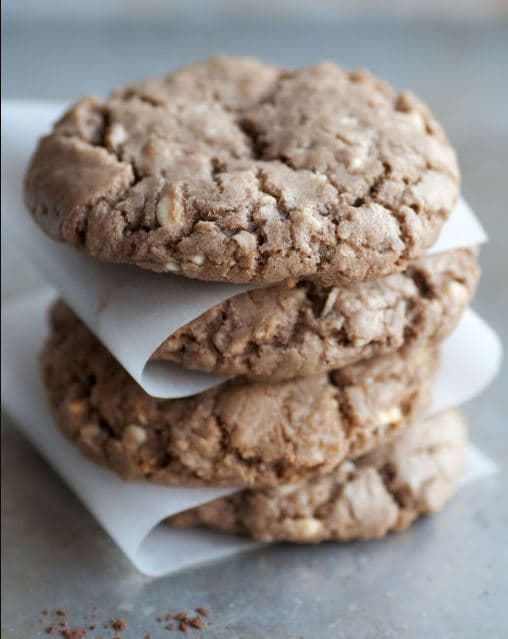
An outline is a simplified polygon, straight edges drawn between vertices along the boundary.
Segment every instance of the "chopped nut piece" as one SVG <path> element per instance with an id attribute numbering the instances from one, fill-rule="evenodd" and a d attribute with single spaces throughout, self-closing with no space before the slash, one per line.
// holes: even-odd
<path id="1" fill-rule="evenodd" d="M 445 290 L 445 294 L 449 297 L 457 301 L 462 302 L 466 302 L 468 297 L 468 290 L 464 285 L 457 281 L 452 281 L 447 284 Z"/>
<path id="2" fill-rule="evenodd" d="M 156 209 L 156 217 L 161 227 L 173 232 L 179 232 L 185 225 L 185 210 L 180 196 L 175 187 L 168 189 L 167 193 L 159 200 Z"/>
<path id="3" fill-rule="evenodd" d="M 340 118 L 339 123 L 340 124 L 346 126 L 354 126 L 358 125 L 359 122 L 357 118 L 353 116 L 344 116 Z"/>
<path id="4" fill-rule="evenodd" d="M 146 431 L 142 428 L 136 425 L 132 424 L 126 427 L 123 433 L 123 438 L 125 442 L 129 445 L 136 447 L 140 446 L 145 442 L 147 438 Z"/>
<path id="5" fill-rule="evenodd" d="M 239 247 L 241 249 L 248 253 L 255 250 L 256 246 L 256 240 L 255 236 L 248 232 L 243 230 L 233 236 L 232 240 L 233 239 Z"/>
<path id="6" fill-rule="evenodd" d="M 325 303 L 321 313 L 321 317 L 326 316 L 333 308 L 338 296 L 339 290 L 337 287 L 334 287 L 328 295 Z"/>
<path id="7" fill-rule="evenodd" d="M 282 497 L 287 496 L 293 493 L 297 490 L 298 490 L 300 484 L 297 482 L 298 483 L 279 485 L 281 486 L 277 486 L 276 490 L 278 495 Z"/>
<path id="8" fill-rule="evenodd" d="M 205 260 L 205 257 L 202 255 L 194 255 L 190 257 L 189 260 L 196 265 L 200 266 L 204 264 Z"/>
<path id="9" fill-rule="evenodd" d="M 181 270 L 181 267 L 179 263 L 175 260 L 171 258 L 166 262 L 165 266 L 165 270 L 169 272 L 177 272 Z"/>
<path id="10" fill-rule="evenodd" d="M 298 533 L 302 538 L 306 538 L 310 539 L 320 534 L 323 530 L 323 525 L 320 520 L 315 518 L 309 517 L 310 518 L 305 518 L 295 521 L 295 523 Z"/>
<path id="11" fill-rule="evenodd" d="M 360 348 L 368 344 L 371 341 L 368 339 L 359 337 L 355 337 L 352 342 L 354 347 L 359 348 Z"/>
<path id="12" fill-rule="evenodd" d="M 402 418 L 402 414 L 401 409 L 397 406 L 384 410 L 380 410 L 377 414 L 380 424 L 384 426 L 389 424 L 396 423 Z"/>
<path id="13" fill-rule="evenodd" d="M 114 123 L 110 128 L 107 135 L 106 143 L 114 149 L 118 148 L 127 138 L 127 134 L 126 130 L 122 124 L 118 123 Z"/>

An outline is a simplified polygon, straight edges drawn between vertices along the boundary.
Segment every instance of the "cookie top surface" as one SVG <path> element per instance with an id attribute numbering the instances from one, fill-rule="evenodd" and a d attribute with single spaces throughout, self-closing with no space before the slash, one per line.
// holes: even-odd
<path id="1" fill-rule="evenodd" d="M 411 261 L 404 272 L 369 281 L 339 286 L 323 286 L 308 280 L 302 280 L 293 288 L 282 284 L 251 290 L 224 301 L 174 333 L 155 352 L 153 359 L 174 361 L 188 368 L 228 375 L 243 375 L 251 379 L 275 381 L 320 373 L 370 357 L 394 351 L 406 345 L 442 340 L 452 331 L 470 302 L 478 279 L 477 252 L 473 249 L 458 249 Z"/>
<path id="2" fill-rule="evenodd" d="M 190 485 L 195 484 L 240 486 L 277 484 L 295 480 L 332 469 L 345 458 L 360 455 L 392 437 L 429 406 L 431 385 L 437 368 L 438 354 L 436 348 L 409 349 L 355 364 L 331 373 L 276 383 L 247 383 L 238 378 L 195 396 L 181 399 L 163 400 L 149 396 L 136 384 L 81 322 L 56 306 L 52 318 L 52 333 L 42 355 L 43 376 L 57 424 L 89 457 L 130 479 L 146 478 L 160 483 Z"/>
<path id="3" fill-rule="evenodd" d="M 87 98 L 78 103 L 57 122 L 52 133 L 40 141 L 25 178 L 25 202 L 41 226 L 55 238 L 86 249 L 93 256 L 108 261 L 132 263 L 156 271 L 177 273 L 200 279 L 234 282 L 277 282 L 289 277 L 349 282 L 388 274 L 402 268 L 409 258 L 420 256 L 433 244 L 458 195 L 459 176 L 455 154 L 443 132 L 425 106 L 409 93 L 398 93 L 365 71 L 346 72 L 332 62 L 297 70 L 285 70 L 251 59 L 215 58 L 176 71 L 165 78 L 150 80 L 116 91 L 106 100 Z"/>
<path id="4" fill-rule="evenodd" d="M 332 473 L 293 484 L 269 489 L 251 489 L 213 501 L 170 518 L 170 524 L 181 526 L 202 525 L 249 536 L 265 541 L 288 541 L 304 543 L 314 543 L 326 540 L 346 541 L 381 537 L 389 532 L 406 528 L 417 516 L 439 510 L 455 490 L 464 468 L 467 433 L 463 417 L 457 410 L 449 410 L 424 421 L 412 424 L 392 443 L 379 448 L 373 453 L 356 461 L 345 461 Z"/>

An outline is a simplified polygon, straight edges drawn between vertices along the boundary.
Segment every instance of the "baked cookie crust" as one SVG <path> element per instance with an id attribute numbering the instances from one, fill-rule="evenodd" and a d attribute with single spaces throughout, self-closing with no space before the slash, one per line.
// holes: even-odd
<path id="1" fill-rule="evenodd" d="M 460 249 L 413 260 L 404 272 L 366 282 L 326 287 L 310 281 L 302 281 L 292 288 L 282 284 L 253 290 L 224 301 L 174 333 L 157 350 L 151 358 L 176 362 L 187 368 L 227 375 L 242 375 L 249 379 L 261 381 L 278 381 L 317 374 L 345 366 L 360 360 L 395 351 L 405 345 L 415 345 L 441 341 L 451 333 L 469 305 L 477 284 L 479 273 L 475 249 Z"/>
<path id="2" fill-rule="evenodd" d="M 250 383 L 238 378 L 194 396 L 180 399 L 157 399 L 146 394 L 77 318 L 57 305 L 53 311 L 51 335 L 41 356 L 44 381 L 56 422 L 64 434 L 77 444 L 84 454 L 128 479 L 148 479 L 159 483 L 188 485 L 267 486 L 290 482 L 333 469 L 346 458 L 360 455 L 387 441 L 427 408 L 438 362 L 438 349 L 435 345 L 403 350 L 368 360 L 325 374 L 278 383 Z"/>
<path id="3" fill-rule="evenodd" d="M 403 269 L 409 259 L 421 256 L 434 243 L 459 194 L 459 174 L 456 157 L 443 131 L 426 107 L 409 92 L 397 92 L 366 71 L 345 71 L 331 61 L 296 70 L 283 69 L 249 58 L 214 58 L 176 71 L 163 78 L 148 80 L 114 91 L 108 99 L 86 98 L 70 109 L 39 144 L 25 176 L 25 200 L 38 223 L 54 238 L 84 249 L 100 260 L 128 263 L 160 272 L 169 272 L 206 280 L 271 283 L 290 278 L 309 278 L 329 283 L 345 283 L 383 276 Z"/>
<path id="4" fill-rule="evenodd" d="M 339 541 L 379 538 L 392 531 L 399 531 L 408 527 L 418 516 L 434 512 L 442 508 L 455 491 L 464 468 L 467 433 L 464 418 L 454 408 L 419 423 L 412 424 L 393 442 L 356 461 L 345 461 L 332 473 L 293 484 L 269 489 L 250 489 L 207 503 L 192 510 L 177 514 L 168 520 L 172 525 L 183 527 L 199 525 L 252 537 L 266 542 L 285 541 L 301 543 L 315 543 L 328 540 Z"/>

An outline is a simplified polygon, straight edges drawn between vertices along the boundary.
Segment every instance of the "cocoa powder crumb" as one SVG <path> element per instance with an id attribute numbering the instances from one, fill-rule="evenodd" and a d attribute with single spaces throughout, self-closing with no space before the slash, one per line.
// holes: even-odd
<path id="1" fill-rule="evenodd" d="M 208 617 L 209 615 L 209 609 L 203 607 L 199 607 L 194 610 L 198 613 L 198 614 L 204 617 Z"/>
<path id="2" fill-rule="evenodd" d="M 87 633 L 86 629 L 82 628 L 76 628 L 72 629 L 66 629 L 61 632 L 63 639 L 84 639 Z"/>
<path id="3" fill-rule="evenodd" d="M 128 626 L 127 622 L 122 618 L 116 618 L 118 619 L 114 619 L 110 620 L 110 624 L 113 630 L 120 632 L 127 630 Z"/>
<path id="4" fill-rule="evenodd" d="M 189 619 L 189 625 L 193 628 L 197 629 L 201 629 L 203 628 L 205 624 L 204 620 L 200 617 L 196 616 Z"/>
<path id="5" fill-rule="evenodd" d="M 160 623 L 166 622 L 164 628 L 169 631 L 177 630 L 184 633 L 188 632 L 189 629 L 195 629 L 200 630 L 204 628 L 206 623 L 204 618 L 208 617 L 209 613 L 208 609 L 203 607 L 199 607 L 194 610 L 198 614 L 194 616 L 189 615 L 186 611 L 182 611 L 175 613 L 168 613 L 164 618 L 161 616 L 157 616 L 156 620 Z"/>

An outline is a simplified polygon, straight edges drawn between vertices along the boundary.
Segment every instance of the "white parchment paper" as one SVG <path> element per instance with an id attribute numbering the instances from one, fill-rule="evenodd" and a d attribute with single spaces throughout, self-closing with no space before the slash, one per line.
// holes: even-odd
<path id="1" fill-rule="evenodd" d="M 177 397 L 193 394 L 214 385 L 223 379 L 216 375 L 189 371 L 169 362 L 147 362 L 150 356 L 163 340 L 179 328 L 220 302 L 252 287 L 199 281 L 167 274 L 155 274 L 132 266 L 101 263 L 70 247 L 53 241 L 42 232 L 25 211 L 22 199 L 22 180 L 29 158 L 35 147 L 37 138 L 50 130 L 51 125 L 64 109 L 64 104 L 32 102 L 5 102 L 2 108 L 2 205 L 4 233 L 45 275 L 60 292 L 75 311 L 147 393 L 160 397 Z M 480 244 L 487 238 L 477 219 L 464 200 L 460 200 L 431 253 L 459 247 Z"/>
<path id="2" fill-rule="evenodd" d="M 49 412 L 39 374 L 37 356 L 47 331 L 46 309 L 57 294 L 50 289 L 8 301 L 2 311 L 2 404 L 31 442 L 68 484 L 135 566 L 144 574 L 158 576 L 205 561 L 215 560 L 258 545 L 235 537 L 201 530 L 177 530 L 161 523 L 167 516 L 234 491 L 229 489 L 163 487 L 144 482 L 124 482 L 112 473 L 86 460 L 56 429 Z M 501 345 L 495 333 L 473 311 L 468 311 L 458 328 L 443 346 L 443 368 L 437 382 L 432 412 L 465 402 L 482 391 L 495 375 L 500 365 Z M 470 447 L 468 469 L 463 481 L 472 481 L 495 472 L 495 464 L 475 448 Z"/>

